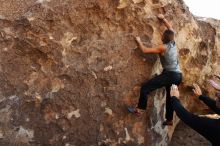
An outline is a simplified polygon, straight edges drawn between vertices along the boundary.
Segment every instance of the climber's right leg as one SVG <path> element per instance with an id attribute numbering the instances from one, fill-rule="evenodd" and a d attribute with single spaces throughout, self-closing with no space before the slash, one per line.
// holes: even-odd
<path id="1" fill-rule="evenodd" d="M 164 73 L 160 74 L 160 75 L 153 78 L 142 85 L 140 92 L 140 96 L 138 104 L 137 109 L 146 110 L 148 98 L 148 94 L 156 89 L 160 88 L 168 84 L 169 81 L 170 83 L 169 77 L 167 73 Z"/>

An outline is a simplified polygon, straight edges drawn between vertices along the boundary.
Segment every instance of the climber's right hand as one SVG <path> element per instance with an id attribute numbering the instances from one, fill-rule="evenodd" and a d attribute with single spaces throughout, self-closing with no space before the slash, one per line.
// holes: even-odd
<path id="1" fill-rule="evenodd" d="M 194 94 L 197 96 L 201 96 L 202 94 L 202 92 L 200 88 L 197 84 L 193 84 L 194 89 L 193 90 Z"/>

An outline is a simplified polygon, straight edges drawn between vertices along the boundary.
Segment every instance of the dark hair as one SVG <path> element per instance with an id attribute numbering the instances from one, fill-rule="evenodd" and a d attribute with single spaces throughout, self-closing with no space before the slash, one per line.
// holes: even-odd
<path id="1" fill-rule="evenodd" d="M 166 30 L 165 30 L 163 34 L 162 39 L 163 44 L 169 43 L 169 42 L 174 40 L 174 34 L 175 34 L 173 30 L 168 29 Z"/>

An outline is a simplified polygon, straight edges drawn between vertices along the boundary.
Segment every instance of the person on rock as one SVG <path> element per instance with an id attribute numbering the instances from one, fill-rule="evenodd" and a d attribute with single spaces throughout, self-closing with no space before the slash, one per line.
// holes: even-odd
<path id="1" fill-rule="evenodd" d="M 179 99 L 180 95 L 178 88 L 175 84 L 171 88 L 170 94 L 171 96 L 171 103 L 177 115 L 182 121 L 201 135 L 211 142 L 213 146 L 220 146 L 220 118 L 218 119 L 213 119 L 206 117 L 201 117 L 193 114 L 187 111 L 181 104 Z M 216 113 L 219 115 L 220 115 L 220 105 L 218 100 L 216 101 L 206 96 L 202 95 L 202 92 L 200 88 L 197 84 L 194 84 L 194 88 L 193 91 L 196 96 L 202 101 L 211 109 Z"/>
<path id="2" fill-rule="evenodd" d="M 159 88 L 164 87 L 166 88 L 166 121 L 163 122 L 163 125 L 173 125 L 173 114 L 174 112 L 171 105 L 170 96 L 170 88 L 172 84 L 174 84 L 179 85 L 182 81 L 182 75 L 179 63 L 177 46 L 174 40 L 174 35 L 175 33 L 171 25 L 162 14 L 159 14 L 158 17 L 165 25 L 167 28 L 164 32 L 162 36 L 162 45 L 159 45 L 155 47 L 151 48 L 144 46 L 142 42 L 141 41 L 140 37 L 136 37 L 136 41 L 138 45 L 138 46 L 142 51 L 144 53 L 151 54 L 151 53 L 155 54 L 159 54 L 161 65 L 162 63 L 163 70 L 161 74 L 151 79 L 142 85 L 140 92 L 140 96 L 139 101 L 137 107 L 128 107 L 128 111 L 137 115 L 138 116 L 140 116 L 143 111 L 146 110 L 148 97 L 148 94 L 153 91 Z"/>

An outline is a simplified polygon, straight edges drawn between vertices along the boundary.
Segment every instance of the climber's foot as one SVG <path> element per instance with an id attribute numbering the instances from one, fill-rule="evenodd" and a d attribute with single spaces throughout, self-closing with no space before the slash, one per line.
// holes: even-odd
<path id="1" fill-rule="evenodd" d="M 140 110 L 140 109 L 132 107 L 129 107 L 127 108 L 129 112 L 134 114 L 139 117 L 142 115 L 143 111 Z"/>
<path id="2" fill-rule="evenodd" d="M 163 125 L 166 126 L 173 126 L 173 121 L 171 120 L 172 121 L 167 120 L 163 122 Z"/>

